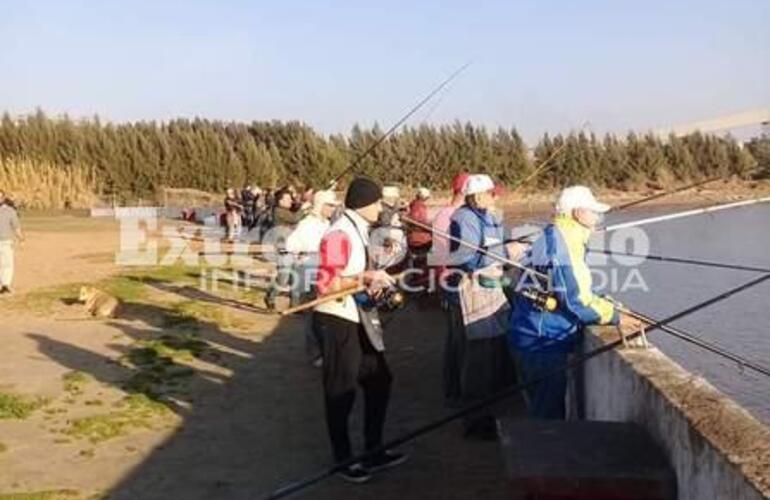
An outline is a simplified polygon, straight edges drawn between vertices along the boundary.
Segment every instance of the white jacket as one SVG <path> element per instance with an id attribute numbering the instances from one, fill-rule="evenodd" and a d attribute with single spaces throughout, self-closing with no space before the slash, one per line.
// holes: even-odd
<path id="1" fill-rule="evenodd" d="M 286 250 L 295 254 L 314 254 L 318 253 L 322 237 L 330 225 L 329 221 L 323 218 L 313 214 L 309 214 L 300 221 L 294 230 L 289 236 L 286 241 Z"/>

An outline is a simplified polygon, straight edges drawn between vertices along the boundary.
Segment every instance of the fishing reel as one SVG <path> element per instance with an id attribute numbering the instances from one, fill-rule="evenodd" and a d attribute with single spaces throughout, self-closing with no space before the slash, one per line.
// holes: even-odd
<path id="1" fill-rule="evenodd" d="M 553 294 L 535 289 L 529 288 L 520 291 L 521 295 L 533 303 L 535 307 L 543 311 L 552 312 L 556 310 L 558 306 L 558 302 Z"/>
<path id="2" fill-rule="evenodd" d="M 406 299 L 405 294 L 396 287 L 389 287 L 382 290 L 376 298 L 365 292 L 360 292 L 354 295 L 354 298 L 358 304 L 367 309 L 376 309 L 388 311 L 393 311 L 402 307 L 405 303 Z"/>
<path id="3" fill-rule="evenodd" d="M 380 297 L 377 298 L 375 302 L 378 309 L 382 309 L 388 311 L 394 311 L 404 306 L 406 299 L 404 293 L 395 287 L 391 287 L 384 290 Z"/>

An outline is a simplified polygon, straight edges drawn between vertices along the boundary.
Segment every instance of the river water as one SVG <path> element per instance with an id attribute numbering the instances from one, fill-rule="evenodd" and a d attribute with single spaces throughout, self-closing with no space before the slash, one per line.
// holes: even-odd
<path id="1" fill-rule="evenodd" d="M 770 202 L 642 226 L 649 243 L 648 254 L 715 261 L 770 268 Z M 629 307 L 656 318 L 669 316 L 759 276 L 758 272 L 730 270 L 648 260 L 629 267 L 613 256 L 602 262 L 603 257 L 591 257 L 592 267 L 599 269 L 595 277 L 598 285 L 606 284 L 604 289 Z M 672 324 L 766 367 L 770 367 L 770 279 L 716 304 L 676 321 Z M 746 408 L 759 419 L 770 425 L 770 378 L 739 367 L 735 363 L 659 331 L 648 334 L 649 340 L 686 369 L 705 378 Z M 626 214 L 608 219 L 608 224 L 682 210 L 678 208 Z M 610 235 L 594 237 L 591 245 L 612 249 L 623 237 Z M 633 240 L 640 248 L 632 249 L 629 237 L 626 250 L 634 253 L 644 250 L 644 236 L 637 236 L 638 240 Z"/>

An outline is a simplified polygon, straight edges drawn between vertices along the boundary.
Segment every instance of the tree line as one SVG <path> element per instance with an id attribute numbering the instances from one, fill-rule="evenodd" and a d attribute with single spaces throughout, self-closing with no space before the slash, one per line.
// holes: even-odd
<path id="1" fill-rule="evenodd" d="M 150 197 L 161 187 L 187 187 L 208 191 L 221 191 L 227 187 L 254 184 L 269 188 L 291 182 L 311 186 L 324 186 L 384 133 L 378 125 L 368 128 L 355 125 L 349 134 L 324 136 L 302 122 L 230 122 L 201 119 L 177 119 L 165 122 L 103 123 L 98 117 L 75 121 L 66 116 L 53 118 L 40 111 L 17 119 L 5 113 L 0 120 L 0 160 L 14 159 L 51 164 L 61 169 L 92 168 L 103 193 L 129 197 Z M 371 155 L 362 160 L 357 171 L 390 183 L 446 189 L 452 176 L 460 171 L 483 171 L 511 186 L 530 175 L 548 157 L 550 166 L 538 173 L 529 186 L 550 188 L 577 181 L 599 187 L 630 189 L 651 182 L 693 181 L 716 175 L 744 175 L 758 165 L 751 152 L 763 156 L 770 147 L 768 137 L 743 149 L 734 139 L 696 133 L 662 140 L 652 135 L 600 136 L 581 132 L 559 135 L 544 135 L 530 150 L 515 129 L 490 129 L 460 121 L 450 125 L 404 127 L 381 144 Z"/>

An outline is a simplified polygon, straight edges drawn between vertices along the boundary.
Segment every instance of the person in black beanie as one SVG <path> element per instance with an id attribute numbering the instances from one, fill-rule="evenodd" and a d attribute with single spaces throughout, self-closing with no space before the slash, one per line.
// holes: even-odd
<path id="1" fill-rule="evenodd" d="M 317 305 L 313 314 L 313 323 L 322 340 L 323 380 L 327 424 L 334 458 L 337 463 L 347 462 L 353 455 L 348 430 L 348 421 L 355 401 L 356 385 L 360 385 L 364 394 L 364 434 L 366 451 L 375 450 L 383 445 L 383 432 L 392 381 L 392 376 L 385 358 L 382 331 L 376 309 L 372 303 L 384 290 L 394 284 L 394 279 L 383 270 L 372 269 L 369 257 L 369 229 L 376 222 L 382 209 L 381 202 L 382 195 L 380 186 L 368 178 L 360 177 L 352 181 L 345 196 L 345 211 L 324 234 L 319 249 L 319 267 L 317 288 L 319 297 L 364 283 L 368 291 Z M 369 480 L 373 472 L 397 465 L 407 460 L 407 455 L 387 450 L 339 471 L 340 477 L 352 482 L 361 483 Z"/>

